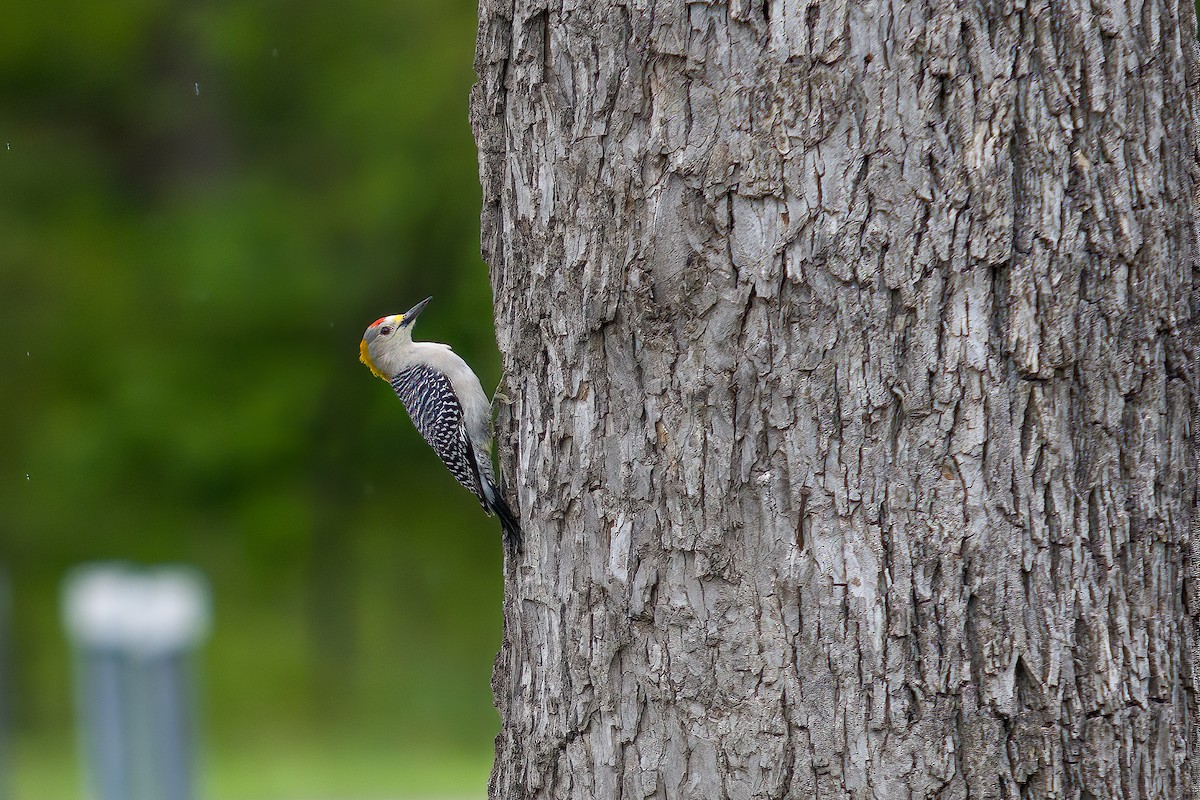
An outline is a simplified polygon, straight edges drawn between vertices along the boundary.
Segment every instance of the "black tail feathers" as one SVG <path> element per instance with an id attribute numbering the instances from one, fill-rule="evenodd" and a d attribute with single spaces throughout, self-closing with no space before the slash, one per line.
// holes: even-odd
<path id="1" fill-rule="evenodd" d="M 523 551 L 523 535 L 516 516 L 498 489 L 493 492 L 493 497 L 491 505 L 492 509 L 499 518 L 502 528 L 506 545 L 514 555 L 520 555 Z"/>

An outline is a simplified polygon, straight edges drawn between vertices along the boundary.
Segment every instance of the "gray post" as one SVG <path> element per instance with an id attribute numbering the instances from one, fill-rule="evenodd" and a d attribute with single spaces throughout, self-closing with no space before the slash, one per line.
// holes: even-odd
<path id="1" fill-rule="evenodd" d="M 206 584 L 195 571 L 179 568 L 138 571 L 118 565 L 85 566 L 69 575 L 64 584 L 65 622 L 75 650 L 77 693 L 82 747 L 87 759 L 90 793 L 97 800 L 190 800 L 194 798 L 192 687 L 189 672 L 190 654 L 208 630 L 209 606 Z"/>

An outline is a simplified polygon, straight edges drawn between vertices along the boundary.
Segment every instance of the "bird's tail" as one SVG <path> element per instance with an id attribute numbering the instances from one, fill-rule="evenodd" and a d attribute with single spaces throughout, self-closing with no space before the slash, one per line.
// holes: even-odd
<path id="1" fill-rule="evenodd" d="M 514 555 L 520 555 L 523 551 L 523 535 L 516 516 L 507 502 L 497 487 L 491 493 L 490 501 L 491 508 L 499 518 L 502 528 L 506 545 Z"/>

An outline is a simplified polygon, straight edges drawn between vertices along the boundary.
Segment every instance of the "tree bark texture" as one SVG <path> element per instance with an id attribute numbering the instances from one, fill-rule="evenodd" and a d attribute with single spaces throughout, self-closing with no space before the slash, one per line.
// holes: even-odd
<path id="1" fill-rule="evenodd" d="M 959 2 L 481 0 L 472 119 L 479 147 L 484 255 L 491 269 L 509 402 L 500 409 L 499 452 L 528 537 L 526 555 L 507 564 L 504 639 L 493 681 L 501 720 L 491 798 L 1186 798 L 1194 741 L 1193 623 L 1184 597 L 1197 473 L 1191 421 L 1197 386 L 1186 343 L 1195 305 L 1197 236 L 1194 11 L 1186 0 Z"/>

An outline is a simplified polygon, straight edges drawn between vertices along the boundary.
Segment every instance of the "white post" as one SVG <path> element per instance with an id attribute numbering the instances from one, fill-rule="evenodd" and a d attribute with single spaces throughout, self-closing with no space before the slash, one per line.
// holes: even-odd
<path id="1" fill-rule="evenodd" d="M 85 566 L 69 574 L 64 583 L 64 616 L 77 661 L 77 691 L 81 736 L 89 767 L 91 793 L 96 800 L 194 800 L 193 778 L 193 729 L 189 656 L 208 631 L 210 613 L 207 585 L 197 572 L 182 567 L 141 571 L 115 564 Z"/>

